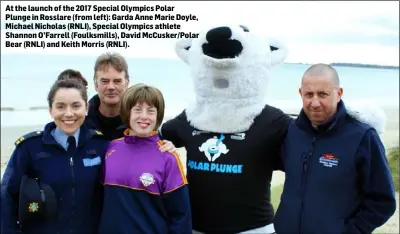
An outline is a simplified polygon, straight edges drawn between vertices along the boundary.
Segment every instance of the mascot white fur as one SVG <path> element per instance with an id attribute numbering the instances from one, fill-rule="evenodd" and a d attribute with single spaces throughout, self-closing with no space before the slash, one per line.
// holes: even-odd
<path id="1" fill-rule="evenodd" d="M 236 27 L 217 27 L 199 36 L 197 40 L 183 40 L 178 43 L 176 49 L 179 57 L 190 65 L 192 73 L 196 95 L 196 101 L 187 108 L 186 113 L 192 125 L 203 130 L 227 133 L 246 131 L 252 124 L 256 116 L 260 114 L 265 105 L 264 100 L 269 80 L 269 72 L 271 68 L 282 63 L 287 55 L 287 49 L 277 41 L 252 36 L 246 28 Z"/>
<path id="2" fill-rule="evenodd" d="M 274 233 L 272 222 L 274 213 L 270 200 L 270 185 L 272 173 L 279 158 L 280 148 L 285 138 L 288 126 L 291 118 L 280 110 L 268 105 L 264 101 L 267 90 L 270 69 L 282 63 L 287 55 L 287 48 L 277 41 L 256 36 L 243 26 L 223 26 L 211 28 L 199 34 L 198 38 L 177 41 L 176 50 L 179 57 L 190 66 L 195 89 L 196 99 L 178 116 L 164 123 L 159 132 L 167 140 L 171 140 L 176 147 L 185 147 L 187 151 L 187 171 L 192 209 L 193 230 L 204 233 Z M 353 111 L 352 113 L 359 116 L 361 112 Z"/>

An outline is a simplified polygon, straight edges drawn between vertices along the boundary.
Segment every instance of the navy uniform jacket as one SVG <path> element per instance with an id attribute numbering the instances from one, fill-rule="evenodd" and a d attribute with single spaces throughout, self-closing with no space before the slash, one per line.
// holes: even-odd
<path id="1" fill-rule="evenodd" d="M 99 111 L 100 100 L 97 94 L 94 97 L 90 99 L 89 104 L 89 109 L 88 114 L 85 120 L 85 124 L 88 128 L 97 130 L 101 131 L 104 135 L 109 141 L 123 137 L 124 137 L 123 133 L 127 128 L 124 124 L 120 116 L 110 117 L 106 117 L 102 115 Z"/>
<path id="2" fill-rule="evenodd" d="M 98 228 L 102 202 L 103 193 L 100 181 L 100 172 L 108 142 L 99 131 L 89 130 L 83 125 L 80 129 L 79 140 L 77 141 L 78 147 L 75 153 L 71 153 L 58 143 L 51 133 L 57 126 L 52 122 L 45 126 L 44 130 L 30 133 L 20 138 L 16 143 L 16 147 L 11 157 L 3 177 L 1 187 L 1 234 L 17 233 L 19 229 L 17 222 L 18 201 L 21 178 L 26 173 L 29 177 L 39 178 L 42 182 L 51 185 L 58 200 L 58 219 L 34 224 L 24 227 L 24 233 L 52 234 L 59 233 L 96 233 Z"/>
<path id="3" fill-rule="evenodd" d="M 276 232 L 280 234 L 362 234 L 371 233 L 376 228 L 384 224 L 393 214 L 396 208 L 394 188 L 383 145 L 375 130 L 370 126 L 348 116 L 344 105 L 341 101 L 338 106 L 338 112 L 326 123 L 320 126 L 318 130 L 314 130 L 308 119 L 302 110 L 297 120 L 292 122 L 289 128 L 283 151 L 284 169 L 286 174 L 286 178 L 280 204 L 275 217 L 274 224 Z"/>

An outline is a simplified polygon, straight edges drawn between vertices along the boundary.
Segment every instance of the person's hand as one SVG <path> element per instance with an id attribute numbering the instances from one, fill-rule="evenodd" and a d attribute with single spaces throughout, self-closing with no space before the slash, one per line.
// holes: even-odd
<path id="1" fill-rule="evenodd" d="M 160 145 L 160 151 L 162 152 L 177 153 L 177 150 L 173 143 L 169 141 L 165 140 L 163 140 L 163 144 L 164 143 L 161 147 Z"/>

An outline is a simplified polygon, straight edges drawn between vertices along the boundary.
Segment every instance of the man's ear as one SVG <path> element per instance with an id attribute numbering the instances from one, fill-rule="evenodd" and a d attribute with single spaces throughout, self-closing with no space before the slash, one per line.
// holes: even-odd
<path id="1" fill-rule="evenodd" d="M 339 100 L 340 100 L 343 94 L 343 89 L 341 88 L 338 89 L 338 94 Z"/>
<path id="2" fill-rule="evenodd" d="M 188 58 L 189 50 L 192 44 L 193 38 L 188 38 L 190 39 L 181 39 L 176 42 L 175 51 L 180 59 L 186 63 L 188 63 Z"/>
<path id="3" fill-rule="evenodd" d="M 271 38 L 268 41 L 268 42 L 270 46 L 270 51 L 271 55 L 270 60 L 270 66 L 273 67 L 282 64 L 287 57 L 288 55 L 288 50 L 286 46 L 282 43 L 275 39 Z"/>
<path id="4" fill-rule="evenodd" d="M 95 91 L 97 92 L 98 90 L 98 88 L 96 76 L 95 75 L 93 79 Z"/>
<path id="5" fill-rule="evenodd" d="M 302 92 L 300 87 L 298 90 L 300 96 L 302 96 Z"/>

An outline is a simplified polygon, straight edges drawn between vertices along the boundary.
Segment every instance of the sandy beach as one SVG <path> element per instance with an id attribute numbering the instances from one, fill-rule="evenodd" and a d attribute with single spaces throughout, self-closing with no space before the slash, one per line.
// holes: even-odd
<path id="1" fill-rule="evenodd" d="M 44 125 L 36 125 L 32 126 L 10 127 L 1 127 L 1 177 L 3 174 L 8 161 L 11 154 L 14 149 L 14 143 L 18 138 L 27 133 L 31 131 L 42 130 Z M 386 125 L 385 132 L 381 137 L 386 149 L 397 146 L 399 142 L 399 108 L 384 108 L 388 120 Z M 399 211 L 397 208 L 395 215 L 382 227 L 374 233 L 399 233 Z M 275 172 L 273 176 L 272 185 L 273 186 L 281 184 L 284 182 L 285 177 L 284 173 L 280 172 Z M 186 165 L 186 150 L 180 147 L 179 152 L 183 165 Z M 297 114 L 299 110 L 286 110 L 286 113 L 292 113 Z M 398 192 L 397 195 L 398 198 Z"/>

